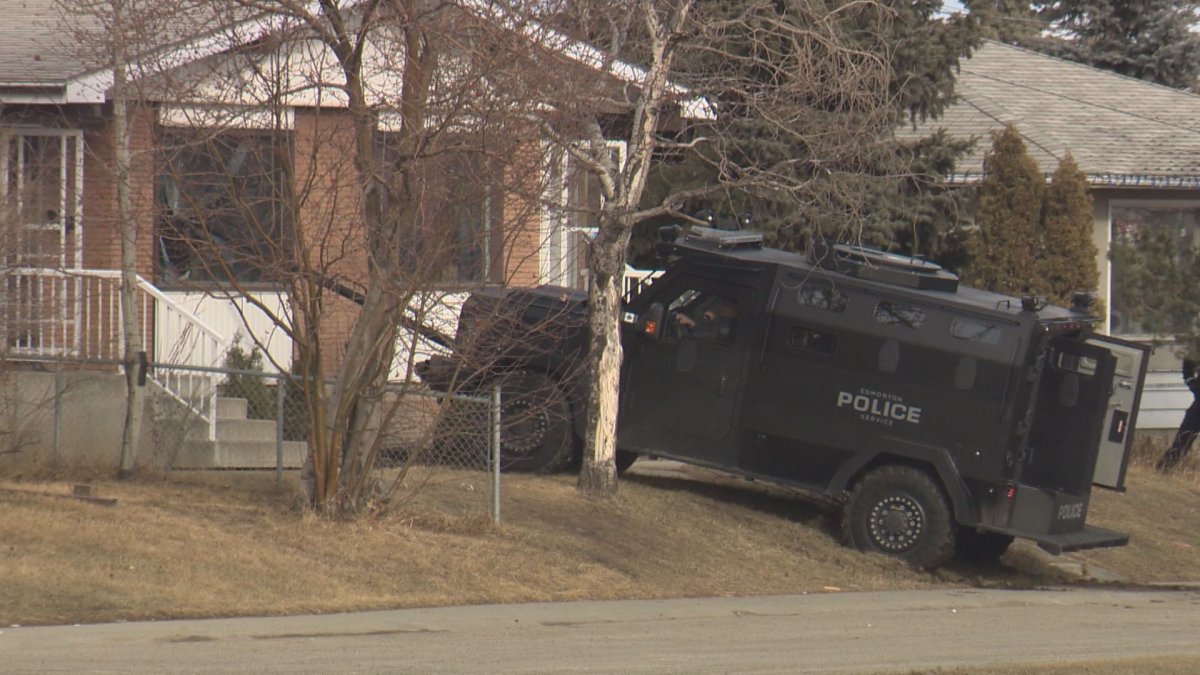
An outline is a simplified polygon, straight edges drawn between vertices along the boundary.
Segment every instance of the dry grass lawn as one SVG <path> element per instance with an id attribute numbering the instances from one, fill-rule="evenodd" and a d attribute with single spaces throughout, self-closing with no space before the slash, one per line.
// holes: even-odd
<path id="1" fill-rule="evenodd" d="M 922 588 L 937 585 L 1029 586 L 1070 581 L 1025 547 L 1016 547 L 999 566 L 982 569 L 955 563 L 934 574 L 918 573 L 895 561 L 850 551 L 838 544 L 831 521 L 819 508 L 789 495 L 704 472 L 627 476 L 616 501 L 585 500 L 575 490 L 573 477 L 505 476 L 501 527 L 477 516 L 452 517 L 413 504 L 394 514 L 336 523 L 308 514 L 299 505 L 294 473 L 277 490 L 274 474 L 241 472 L 175 473 L 165 478 L 144 477 L 132 482 L 94 481 L 97 496 L 116 499 L 114 507 L 67 498 L 70 484 L 88 478 L 81 475 L 0 481 L 0 626 L 147 619 L 334 612 L 437 605 L 603 598 L 672 597 Z M 1200 579 L 1198 483 L 1194 473 L 1163 478 L 1135 466 L 1126 494 L 1099 494 L 1093 502 L 1092 522 L 1133 533 L 1133 544 L 1125 549 L 1090 552 L 1081 557 L 1124 575 L 1131 583 Z"/>

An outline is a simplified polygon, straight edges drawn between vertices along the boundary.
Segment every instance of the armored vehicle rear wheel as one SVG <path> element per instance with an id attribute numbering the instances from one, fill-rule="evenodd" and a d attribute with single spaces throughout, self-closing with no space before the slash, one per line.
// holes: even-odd
<path id="1" fill-rule="evenodd" d="M 542 373 L 521 370 L 508 373 L 501 378 L 501 467 L 505 470 L 544 473 L 560 471 L 571 457 L 572 446 L 570 408 L 565 395 L 555 381 Z"/>
<path id="2" fill-rule="evenodd" d="M 954 555 L 955 530 L 947 500 L 942 491 L 929 474 L 913 467 L 890 465 L 873 470 L 861 479 L 852 490 L 843 514 L 843 534 L 848 543 L 862 550 L 877 552 L 900 558 L 920 569 L 933 569 Z"/>

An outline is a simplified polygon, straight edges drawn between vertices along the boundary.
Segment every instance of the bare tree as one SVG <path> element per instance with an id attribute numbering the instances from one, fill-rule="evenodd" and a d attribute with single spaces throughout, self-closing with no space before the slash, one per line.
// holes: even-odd
<path id="1" fill-rule="evenodd" d="M 121 225 L 121 318 L 125 337 L 123 359 L 127 397 L 118 476 L 124 478 L 132 477 L 144 408 L 145 396 L 143 382 L 139 382 L 146 355 L 142 342 L 136 297 L 137 285 L 137 249 L 138 231 L 131 201 L 130 169 L 131 159 L 127 81 L 128 42 L 125 36 L 124 3 L 120 0 L 111 0 L 110 46 L 113 80 L 112 96 L 114 132 L 112 136 L 117 209 L 117 217 Z"/>
<path id="2" fill-rule="evenodd" d="M 874 2 L 851 3 L 838 10 L 826 10 L 803 3 L 788 3 L 787 13 L 766 2 L 740 3 L 733 7 L 687 0 L 631 0 L 617 3 L 567 3 L 553 7 L 551 18 L 602 45 L 591 52 L 597 66 L 611 71 L 620 68 L 634 86 L 612 88 L 594 80 L 551 80 L 557 115 L 544 119 L 543 130 L 597 177 L 603 193 L 596 236 L 590 248 L 588 288 L 591 339 L 586 452 L 578 486 L 589 495 L 611 495 L 616 491 L 615 432 L 621 355 L 620 320 L 623 269 L 634 224 L 664 214 L 683 216 L 683 208 L 703 197 L 766 194 L 800 204 L 843 175 L 851 177 L 881 138 L 888 137 L 894 118 L 887 98 L 887 62 L 845 39 L 843 14 L 852 13 L 869 28 L 890 20 L 887 9 Z M 652 203 L 645 201 L 647 178 L 654 163 L 692 155 L 712 167 L 716 180 L 706 185 L 672 187 Z M 783 152 L 763 153 L 754 143 L 808 148 L 803 163 Z M 606 144 L 616 136 L 627 149 L 623 162 L 617 161 Z M 853 213 L 846 213 L 845 235 L 860 235 Z M 617 110 L 628 116 L 628 124 L 613 126 L 612 117 Z M 751 120 L 757 129 L 754 139 L 741 132 Z M 564 72 L 545 65 L 542 72 Z M 624 56 L 640 67 L 621 63 Z"/>
<path id="3" fill-rule="evenodd" d="M 208 5 L 228 47 L 212 58 L 154 72 L 142 71 L 141 97 L 164 102 L 199 101 L 204 105 L 165 105 L 160 114 L 179 116 L 161 135 L 160 227 L 167 271 L 180 283 L 219 282 L 218 295 L 241 298 L 267 315 L 294 343 L 293 371 L 310 418 L 311 495 L 314 506 L 335 513 L 358 510 L 369 495 L 385 422 L 393 413 L 383 387 L 391 377 L 409 381 L 418 351 L 409 339 L 400 354 L 396 346 L 404 328 L 425 323 L 446 294 L 435 288 L 446 279 L 468 287 L 528 268 L 536 251 L 517 251 L 507 243 L 521 228 L 500 228 L 500 222 L 529 223 L 540 206 L 539 145 L 527 113 L 533 104 L 495 82 L 515 78 L 513 51 L 528 46 L 522 34 L 454 6 L 411 2 L 319 3 L 230 1 Z M 281 310 L 258 300 L 252 285 L 260 280 L 285 287 L 289 300 Z M 467 223 L 495 225 L 464 232 Z"/>
<path id="4" fill-rule="evenodd" d="M 162 37 L 160 21 L 173 12 L 159 7 L 151 10 L 151 5 L 140 0 L 60 0 L 59 9 L 63 19 L 62 47 L 84 66 L 109 70 L 112 84 L 108 97 L 112 105 L 112 124 L 109 137 L 114 190 L 115 214 L 120 241 L 120 317 L 123 339 L 122 365 L 126 382 L 126 414 L 124 420 L 118 472 L 120 479 L 133 476 L 145 401 L 144 379 L 146 363 L 146 347 L 142 343 L 141 325 L 145 318 L 139 315 L 139 305 L 136 301 L 138 285 L 138 221 L 132 196 L 131 168 L 134 160 L 130 137 L 137 97 L 128 84 L 130 63 L 140 51 L 150 49 L 156 40 Z"/>

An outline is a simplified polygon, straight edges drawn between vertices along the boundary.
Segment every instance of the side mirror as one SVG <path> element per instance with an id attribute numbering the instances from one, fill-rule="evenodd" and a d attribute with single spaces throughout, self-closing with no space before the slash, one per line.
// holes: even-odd
<path id="1" fill-rule="evenodd" d="M 635 325 L 638 333 L 649 336 L 653 338 L 658 338 L 662 333 L 665 310 L 661 303 L 653 303 L 646 312 L 640 315 Z"/>

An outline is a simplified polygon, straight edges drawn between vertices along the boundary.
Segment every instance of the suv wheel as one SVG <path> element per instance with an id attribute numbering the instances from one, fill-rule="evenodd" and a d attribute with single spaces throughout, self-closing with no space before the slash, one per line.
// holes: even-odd
<path id="1" fill-rule="evenodd" d="M 545 473 L 560 471 L 570 458 L 572 448 L 570 407 L 563 392 L 554 380 L 543 374 L 532 371 L 515 371 L 500 378 L 501 394 L 501 467 L 506 470 Z"/>
<path id="2" fill-rule="evenodd" d="M 853 488 L 843 513 L 843 534 L 848 543 L 862 550 L 882 553 L 899 558 L 920 569 L 934 569 L 954 555 L 955 531 L 948 503 L 941 489 L 926 472 L 910 467 L 893 465 L 875 469 L 862 478 Z"/>

